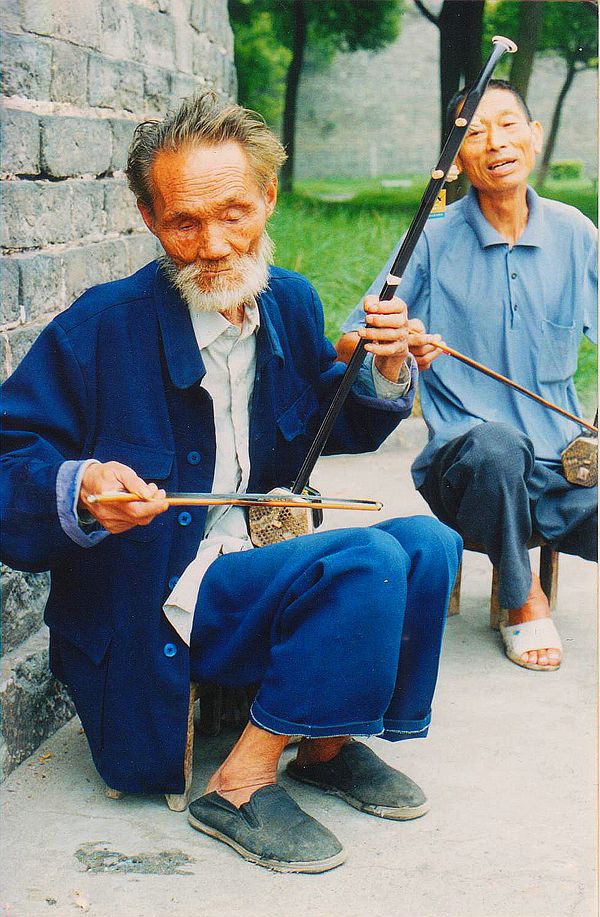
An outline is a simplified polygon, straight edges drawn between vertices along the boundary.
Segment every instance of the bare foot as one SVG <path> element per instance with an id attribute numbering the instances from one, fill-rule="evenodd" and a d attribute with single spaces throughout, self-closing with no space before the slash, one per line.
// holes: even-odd
<path id="1" fill-rule="evenodd" d="M 508 610 L 508 625 L 515 625 L 528 621 L 551 617 L 549 604 L 546 596 L 541 587 L 539 577 L 532 572 L 532 584 L 526 602 L 519 608 Z M 526 663 L 544 666 L 555 666 L 561 663 L 561 650 L 555 647 L 536 650 L 522 654 L 521 658 Z"/>
<path id="2" fill-rule="evenodd" d="M 319 739 L 313 739 L 303 738 L 299 745 L 296 760 L 297 764 L 302 767 L 316 763 L 323 763 L 332 760 L 346 743 L 350 740 L 350 736 L 335 736 L 333 737 L 326 737 Z"/>
<path id="3" fill-rule="evenodd" d="M 206 788 L 206 793 L 216 792 L 238 808 L 249 800 L 258 789 L 276 783 L 277 768 L 280 756 L 290 737 L 272 734 L 248 723 L 239 739 L 224 762 L 211 777 Z"/>

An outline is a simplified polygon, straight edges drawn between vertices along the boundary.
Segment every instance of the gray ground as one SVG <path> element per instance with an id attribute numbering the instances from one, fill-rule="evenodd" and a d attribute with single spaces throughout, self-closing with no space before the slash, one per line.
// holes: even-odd
<path id="1" fill-rule="evenodd" d="M 491 570 L 486 557 L 466 556 L 461 616 L 449 620 L 430 738 L 393 745 L 372 739 L 377 752 L 425 786 L 432 803 L 431 813 L 412 823 L 391 823 L 359 813 L 337 799 L 281 778 L 304 808 L 332 828 L 349 851 L 347 864 L 322 876 L 279 875 L 245 863 L 228 848 L 190 829 L 183 814 L 169 812 L 162 797 L 108 799 L 93 766 L 77 719 L 70 722 L 15 771 L 2 787 L 3 808 L 1 913 L 13 917 L 55 917 L 85 913 L 100 917 L 357 917 L 591 917 L 596 913 L 596 749 L 597 701 L 596 567 L 577 559 L 561 556 L 558 622 L 567 655 L 559 673 L 529 673 L 504 659 L 498 635 L 487 627 Z M 324 493 L 383 498 L 387 516 L 428 512 L 409 481 L 408 467 L 423 435 L 422 423 L 412 419 L 373 457 L 322 459 L 315 480 Z M 194 788 L 197 794 L 233 739 L 229 734 L 197 742 Z M 348 525 L 349 516 L 330 513 L 327 525 Z"/>

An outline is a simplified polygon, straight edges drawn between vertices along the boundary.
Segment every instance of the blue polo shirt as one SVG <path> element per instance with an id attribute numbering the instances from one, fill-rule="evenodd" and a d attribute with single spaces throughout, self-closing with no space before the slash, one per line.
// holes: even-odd
<path id="1" fill-rule="evenodd" d="M 530 187 L 527 192 L 529 221 L 518 243 L 511 247 L 482 215 L 475 190 L 448 207 L 443 217 L 429 220 L 398 289 L 400 295 L 408 304 L 410 318 L 421 318 L 428 332 L 441 334 L 445 343 L 576 414 L 580 412 L 573 380 L 582 333 L 596 342 L 597 312 L 597 230 L 577 208 L 539 197 Z M 483 421 L 507 422 L 531 437 L 538 460 L 555 466 L 564 447 L 581 431 L 579 426 L 444 354 L 420 375 L 421 408 L 429 431 L 429 441 L 412 466 L 414 484 L 420 488 L 436 450 Z M 362 306 L 357 306 L 343 326 L 343 331 L 353 330 L 365 322 Z M 368 293 L 379 293 L 398 249 L 398 245 Z"/>

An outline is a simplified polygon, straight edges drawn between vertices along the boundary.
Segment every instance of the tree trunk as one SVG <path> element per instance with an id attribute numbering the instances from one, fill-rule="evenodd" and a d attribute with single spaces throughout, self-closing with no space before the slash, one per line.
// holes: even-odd
<path id="1" fill-rule="evenodd" d="M 441 147 L 447 134 L 446 113 L 448 105 L 455 93 L 463 86 L 473 81 L 481 69 L 481 50 L 484 3 L 459 0 L 445 0 L 439 16 L 440 38 L 440 92 L 441 114 Z M 446 186 L 447 202 L 452 202 L 463 196 L 468 188 L 468 183 L 462 175 L 458 180 Z"/>
<path id="2" fill-rule="evenodd" d="M 542 190 L 553 154 L 561 118 L 563 104 L 571 86 L 577 71 L 573 60 L 567 61 L 567 72 L 565 80 L 557 98 L 556 104 L 554 110 L 550 129 L 543 152 L 542 158 L 537 178 L 536 186 L 538 190 Z"/>
<path id="3" fill-rule="evenodd" d="M 295 133 L 298 89 L 303 62 L 307 38 L 307 20 L 305 4 L 304 0 L 293 3 L 294 27 L 294 37 L 291 61 L 287 72 L 284 109 L 282 121 L 282 140 L 287 152 L 288 157 L 281 171 L 281 191 L 291 191 L 293 186 L 295 143 Z"/>
<path id="4" fill-rule="evenodd" d="M 515 39 L 518 46 L 518 52 L 512 58 L 509 80 L 522 94 L 526 98 L 543 19 L 546 5 L 538 0 L 523 0 L 520 4 L 518 33 Z"/>

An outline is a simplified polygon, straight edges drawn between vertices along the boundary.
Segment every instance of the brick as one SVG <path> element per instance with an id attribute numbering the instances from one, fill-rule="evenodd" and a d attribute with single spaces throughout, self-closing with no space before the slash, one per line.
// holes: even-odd
<path id="1" fill-rule="evenodd" d="M 134 230 L 141 230 L 143 225 L 142 219 L 136 205 L 135 199 L 128 187 L 127 181 L 123 179 L 111 179 L 104 182 L 105 192 L 105 198 L 104 207 L 106 215 L 106 228 L 108 232 L 128 233 Z"/>
<path id="2" fill-rule="evenodd" d="M 2 575 L 2 654 L 9 652 L 41 628 L 43 621 L 43 613 L 49 590 L 49 574 L 40 574 L 24 573 L 5 568 Z"/>
<path id="3" fill-rule="evenodd" d="M 168 107 L 170 96 L 170 75 L 168 71 L 163 70 L 156 68 L 146 68 L 144 76 L 144 87 L 145 107 L 151 111 L 160 115 L 164 115 Z"/>
<path id="4" fill-rule="evenodd" d="M 10 353 L 11 366 L 13 371 L 17 367 L 45 326 L 47 322 L 42 322 L 37 324 L 32 324 L 16 330 L 8 332 L 7 336 Z"/>
<path id="5" fill-rule="evenodd" d="M 19 263 L 21 275 L 21 303 L 28 321 L 37 320 L 45 315 L 55 313 L 62 310 L 69 304 L 65 301 L 64 290 L 64 270 L 62 254 L 37 254 L 30 256 L 26 256 L 19 259 Z"/>
<path id="6" fill-rule="evenodd" d="M 3 192 L 0 198 L 0 244 L 6 248 L 29 248 L 68 241 L 70 237 L 71 211 L 70 195 L 62 184 L 37 181 L 5 181 L 3 185 Z"/>
<path id="7" fill-rule="evenodd" d="M 22 25 L 25 30 L 34 34 L 53 37 L 76 44 L 94 48 L 99 46 L 101 34 L 101 20 L 98 0 L 36 0 L 36 3 L 23 3 L 22 8 Z"/>
<path id="8" fill-rule="evenodd" d="M 3 0 L 2 7 L 2 23 L 3 29 L 13 32 L 14 31 L 20 31 L 21 17 L 20 0 Z"/>
<path id="9" fill-rule="evenodd" d="M 39 119 L 35 114 L 5 108 L 0 111 L 1 134 L 0 157 L 0 171 L 14 175 L 21 174 L 36 175 L 40 170 L 40 128 Z"/>
<path id="10" fill-rule="evenodd" d="M 100 42 L 100 50 L 110 57 L 121 59 L 127 59 L 132 57 L 134 52 L 134 24 L 131 9 L 120 0 L 102 0 L 101 9 L 101 18 L 102 32 Z"/>
<path id="11" fill-rule="evenodd" d="M 88 236 L 98 240 L 103 236 L 105 220 L 104 215 L 104 190 L 102 181 L 82 180 L 71 183 L 70 217 L 69 238 L 73 240 L 83 239 Z"/>
<path id="12" fill-rule="evenodd" d="M 192 68 L 194 74 L 203 78 L 208 84 L 213 85 L 216 81 L 216 77 L 221 68 L 220 55 L 214 44 L 210 42 L 206 35 L 198 35 L 194 37 L 193 47 Z"/>
<path id="13" fill-rule="evenodd" d="M 88 174 L 100 174 L 109 170 L 111 161 L 111 144 L 112 140 L 110 126 L 106 120 L 86 118 L 52 116 L 42 118 L 42 161 L 45 173 L 57 178 Z"/>
<path id="14" fill-rule="evenodd" d="M 5 324 L 19 321 L 21 317 L 19 302 L 19 267 L 17 262 L 14 258 L 8 257 L 0 258 L 0 323 Z"/>
<path id="15" fill-rule="evenodd" d="M 170 105 L 173 109 L 180 104 L 182 100 L 189 97 L 207 85 L 201 78 L 177 74 L 173 74 L 171 81 L 171 96 Z"/>
<path id="16" fill-rule="evenodd" d="M 8 342 L 8 338 L 6 334 L 0 334 L 0 382 L 5 382 L 12 371 L 12 366 L 10 350 Z"/>
<path id="17" fill-rule="evenodd" d="M 126 240 L 129 258 L 129 272 L 133 273 L 149 262 L 155 259 L 164 253 L 157 239 L 148 232 L 150 231 L 148 231 L 130 236 Z"/>
<path id="18" fill-rule="evenodd" d="M 128 153 L 136 123 L 135 121 L 111 119 L 110 122 L 112 134 L 112 144 L 111 167 L 111 171 L 122 171 L 126 169 Z"/>
<path id="19" fill-rule="evenodd" d="M 71 103 L 77 105 L 85 105 L 87 100 L 88 62 L 88 51 L 71 44 L 60 42 L 56 42 L 53 49 L 52 62 L 52 71 L 50 89 L 50 98 L 55 101 Z"/>
<path id="20" fill-rule="evenodd" d="M 65 280 L 67 301 L 72 302 L 88 289 L 102 283 L 121 278 L 129 274 L 128 252 L 125 240 L 109 240 L 72 250 L 65 253 Z"/>
<path id="21" fill-rule="evenodd" d="M 143 108 L 144 92 L 144 81 L 142 68 L 137 64 L 124 61 L 116 62 L 92 54 L 89 64 L 89 104 L 94 107 L 99 107 L 137 112 Z"/>
<path id="22" fill-rule="evenodd" d="M 206 31 L 208 24 L 208 5 L 205 0 L 192 0 L 189 20 L 192 27 L 199 33 L 203 33 Z"/>
<path id="23" fill-rule="evenodd" d="M 74 707 L 65 688 L 49 672 L 48 629 L 44 627 L 26 641 L 3 658 L 0 696 L 3 712 L 2 730 L 4 743 L 2 766 L 4 777 L 35 750 L 44 739 L 67 722 L 74 714 Z"/>
<path id="24" fill-rule="evenodd" d="M 174 21 L 175 29 L 175 58 L 177 71 L 187 73 L 192 73 L 192 50 L 195 33 L 187 21 L 178 19 Z"/>
<path id="25" fill-rule="evenodd" d="M 4 34 L 0 46 L 0 57 L 3 73 L 2 91 L 4 95 L 11 96 L 15 95 L 32 99 L 48 99 L 49 95 L 51 59 L 52 52 L 49 46 L 35 39 Z"/>
<path id="26" fill-rule="evenodd" d="M 147 65 L 175 69 L 175 28 L 172 19 L 166 15 L 135 7 L 133 11 L 136 40 L 136 59 L 141 60 Z"/>

